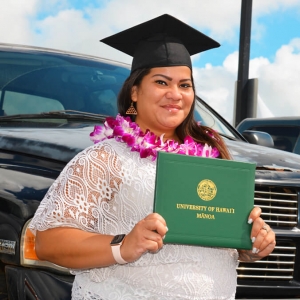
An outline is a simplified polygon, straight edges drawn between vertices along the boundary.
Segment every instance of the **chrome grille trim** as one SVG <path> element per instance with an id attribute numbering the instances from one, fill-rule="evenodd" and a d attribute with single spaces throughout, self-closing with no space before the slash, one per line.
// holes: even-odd
<path id="1" fill-rule="evenodd" d="M 272 192 L 260 191 L 260 194 L 265 194 L 267 195 L 271 193 L 274 195 L 287 196 L 297 196 L 297 193 L 293 193 L 277 192 Z M 276 188 L 278 188 L 277 186 Z"/>
<path id="2" fill-rule="evenodd" d="M 260 205 L 261 208 L 273 209 L 284 210 L 296 210 L 296 211 L 298 210 L 297 207 L 290 207 L 292 208 L 288 207 L 284 207 L 274 206 L 270 206 Z"/>
<path id="3" fill-rule="evenodd" d="M 272 276 L 262 275 L 264 276 L 257 276 L 246 275 L 242 276 L 239 276 L 239 278 L 250 278 L 254 279 L 258 278 L 267 279 L 275 279 L 277 280 L 284 279 L 288 280 L 287 279 L 291 280 L 289 279 L 293 279 L 293 276 L 278 276 L 275 278 Z"/>
<path id="4" fill-rule="evenodd" d="M 264 201 L 273 202 L 288 203 L 297 203 L 297 201 L 293 200 L 287 200 L 275 199 L 259 198 L 254 198 L 254 200 Z"/>
<path id="5" fill-rule="evenodd" d="M 294 265 L 294 262 L 286 262 L 280 261 L 282 262 L 274 261 L 270 261 L 261 260 L 254 262 L 258 264 L 260 263 L 263 264 L 276 264 L 280 265 L 283 264 L 281 265 L 285 264 L 289 264 L 290 266 L 290 264 Z"/>
<path id="6" fill-rule="evenodd" d="M 298 223 L 296 221 L 288 222 L 286 221 L 282 222 L 278 221 L 268 220 L 268 224 L 270 225 L 270 223 L 273 223 L 277 225 L 280 224 L 291 224 L 295 225 Z M 291 227 L 293 227 L 292 225 Z M 262 215 L 263 217 L 263 214 Z"/>
<path id="7" fill-rule="evenodd" d="M 274 270 L 270 269 L 267 271 L 271 272 L 288 272 L 293 271 L 293 268 L 289 268 L 291 269 L 281 269 L 279 270 L 273 269 Z M 259 271 L 265 271 L 265 268 L 247 268 L 248 271 L 254 271 L 252 270 Z"/>
<path id="8" fill-rule="evenodd" d="M 284 227 L 291 228 L 295 227 L 298 223 L 298 193 L 295 187 L 288 188 L 290 187 L 267 186 L 256 184 L 255 189 L 254 205 L 259 206 L 262 210 L 262 217 L 272 228 L 277 227 Z"/>
<path id="9" fill-rule="evenodd" d="M 276 249 L 278 250 L 282 249 L 289 250 L 296 250 L 296 247 L 294 246 L 289 246 L 291 247 L 287 246 L 282 246 L 276 245 Z"/>
<path id="10" fill-rule="evenodd" d="M 273 228 L 279 227 L 284 228 L 291 229 L 298 225 L 298 204 L 299 198 L 297 189 L 293 187 L 291 188 L 286 187 L 266 186 L 258 184 L 255 187 L 254 205 L 259 206 L 262 210 L 262 218 Z M 288 282 L 293 279 L 296 255 L 296 245 L 289 241 L 283 241 L 277 240 L 277 244 L 273 252 L 268 256 L 256 262 L 240 262 L 237 269 L 238 279 L 258 279 L 261 281 L 270 281 L 274 280 L 279 281 Z"/>
<path id="11" fill-rule="evenodd" d="M 275 280 L 284 281 L 288 281 L 293 279 L 296 255 L 296 248 L 295 244 L 287 241 L 282 241 L 278 240 L 274 250 L 270 255 L 256 262 L 240 262 L 237 271 L 239 279 L 244 279 L 248 278 L 255 279 L 259 279 L 265 281 Z"/>
<path id="12" fill-rule="evenodd" d="M 295 257 L 295 255 L 291 254 L 270 254 L 269 256 L 284 257 Z"/>
<path id="13" fill-rule="evenodd" d="M 287 217 L 292 216 L 290 215 L 292 214 L 277 214 L 277 216 L 282 216 Z M 262 213 L 265 215 L 274 215 L 271 213 Z M 298 216 L 294 214 L 293 214 L 292 215 L 293 216 Z"/>

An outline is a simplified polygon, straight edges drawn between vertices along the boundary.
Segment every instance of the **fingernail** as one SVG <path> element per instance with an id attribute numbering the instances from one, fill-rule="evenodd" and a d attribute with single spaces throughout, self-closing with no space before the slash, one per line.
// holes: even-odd
<path id="1" fill-rule="evenodd" d="M 260 250 L 258 248 L 256 251 L 256 254 L 260 252 Z"/>
<path id="2" fill-rule="evenodd" d="M 166 235 L 165 235 L 161 238 L 164 239 L 165 239 Z"/>
<path id="3" fill-rule="evenodd" d="M 253 221 L 250 217 L 248 220 L 248 224 L 252 224 Z"/>
<path id="4" fill-rule="evenodd" d="M 166 227 L 166 231 L 168 231 L 168 227 Z"/>
<path id="5" fill-rule="evenodd" d="M 251 239 L 252 243 L 254 243 L 256 239 L 255 237 L 251 237 L 253 238 Z"/>
<path id="6" fill-rule="evenodd" d="M 254 247 L 253 246 L 252 253 L 256 253 L 257 249 Z"/>

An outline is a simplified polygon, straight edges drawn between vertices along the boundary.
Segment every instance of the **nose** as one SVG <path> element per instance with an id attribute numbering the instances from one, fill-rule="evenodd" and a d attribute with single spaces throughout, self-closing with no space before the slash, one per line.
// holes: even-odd
<path id="1" fill-rule="evenodd" d="M 178 101 L 182 99 L 182 95 L 178 87 L 176 86 L 171 86 L 168 91 L 167 90 L 166 97 L 167 99 L 171 99 L 175 101 Z"/>

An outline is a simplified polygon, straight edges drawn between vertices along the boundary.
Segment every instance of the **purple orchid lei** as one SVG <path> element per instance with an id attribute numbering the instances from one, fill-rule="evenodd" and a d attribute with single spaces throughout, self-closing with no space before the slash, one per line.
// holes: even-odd
<path id="1" fill-rule="evenodd" d="M 135 151 L 139 152 L 141 158 L 152 157 L 152 161 L 156 159 L 158 151 L 162 151 L 186 155 L 215 158 L 219 156 L 219 152 L 217 148 L 204 144 L 197 143 L 189 136 L 185 137 L 183 145 L 173 140 L 163 140 L 164 134 L 158 137 L 153 133 L 148 130 L 144 134 L 137 124 L 131 121 L 130 117 L 123 117 L 118 114 L 116 118 L 110 117 L 106 118 L 103 126 L 96 125 L 93 132 L 90 133 L 90 138 L 95 144 L 106 139 L 111 139 L 113 138 L 117 141 L 126 143 L 131 149 L 131 151 Z"/>

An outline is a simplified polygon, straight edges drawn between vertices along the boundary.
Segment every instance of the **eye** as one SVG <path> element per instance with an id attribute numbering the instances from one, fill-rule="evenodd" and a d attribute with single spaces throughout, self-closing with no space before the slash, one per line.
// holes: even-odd
<path id="1" fill-rule="evenodd" d="M 192 88 L 192 85 L 189 83 L 184 83 L 180 85 L 180 87 L 187 88 Z"/>
<path id="2" fill-rule="evenodd" d="M 156 80 L 155 82 L 161 85 L 167 85 L 167 83 L 165 81 L 161 80 Z"/>

